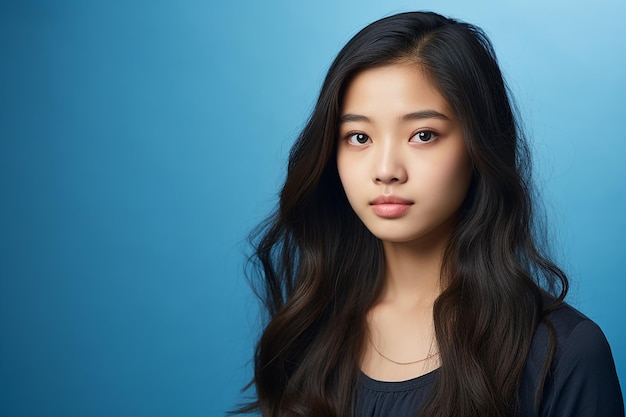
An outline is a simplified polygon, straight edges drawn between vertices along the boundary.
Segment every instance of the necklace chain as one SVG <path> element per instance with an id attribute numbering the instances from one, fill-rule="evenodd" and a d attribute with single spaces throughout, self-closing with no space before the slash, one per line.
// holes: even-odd
<path id="1" fill-rule="evenodd" d="M 371 338 L 370 342 L 376 352 L 383 358 L 395 364 L 400 365 L 410 365 L 426 361 L 440 354 L 438 353 L 440 352 L 432 353 L 429 352 L 425 358 L 407 362 L 400 362 L 392 359 L 383 354 L 378 348 L 375 344 Z"/>

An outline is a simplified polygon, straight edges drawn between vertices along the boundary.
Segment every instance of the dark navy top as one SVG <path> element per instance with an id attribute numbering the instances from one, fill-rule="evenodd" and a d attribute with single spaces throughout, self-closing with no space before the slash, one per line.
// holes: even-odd
<path id="1" fill-rule="evenodd" d="M 597 325 L 572 307 L 564 304 L 548 316 L 557 333 L 557 348 L 551 364 L 551 369 L 544 386 L 542 400 L 537 411 L 534 407 L 534 397 L 541 370 L 547 354 L 550 340 L 548 328 L 542 323 L 535 333 L 520 388 L 520 417 L 624 417 L 624 403 L 610 348 L 603 333 Z M 410 380 L 398 382 L 389 382 L 377 381 L 362 373 L 359 379 L 356 393 L 355 410 L 355 417 L 415 417 L 431 391 L 440 371 L 435 370 L 427 374 Z"/>

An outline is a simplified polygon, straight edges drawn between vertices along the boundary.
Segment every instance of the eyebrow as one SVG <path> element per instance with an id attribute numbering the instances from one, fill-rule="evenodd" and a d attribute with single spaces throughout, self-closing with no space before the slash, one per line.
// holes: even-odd
<path id="1" fill-rule="evenodd" d="M 401 117 L 401 121 L 407 121 L 427 119 L 434 118 L 449 121 L 450 119 L 449 117 L 441 113 L 434 110 L 422 110 L 424 111 L 413 112 L 405 115 Z M 349 114 L 342 115 L 340 119 L 340 123 L 353 122 L 364 122 L 371 123 L 371 120 L 367 116 L 355 114 L 347 113 Z"/>
<path id="2" fill-rule="evenodd" d="M 404 121 L 416 120 L 433 118 L 438 119 L 449 121 L 451 119 L 444 114 L 441 113 L 434 110 L 423 110 L 425 111 L 420 111 L 408 114 L 403 116 L 402 119 Z"/>

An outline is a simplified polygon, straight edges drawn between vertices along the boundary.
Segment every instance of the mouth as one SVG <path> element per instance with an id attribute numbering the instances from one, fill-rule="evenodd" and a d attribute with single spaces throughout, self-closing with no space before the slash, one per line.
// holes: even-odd
<path id="1" fill-rule="evenodd" d="M 385 218 L 395 218 L 403 216 L 415 202 L 394 196 L 380 196 L 370 202 L 370 205 L 376 215 Z"/>
<path id="2" fill-rule="evenodd" d="M 370 202 L 370 205 L 379 205 L 390 204 L 411 205 L 415 203 L 410 200 L 405 199 L 395 196 L 390 195 L 386 196 L 384 195 L 376 198 Z"/>

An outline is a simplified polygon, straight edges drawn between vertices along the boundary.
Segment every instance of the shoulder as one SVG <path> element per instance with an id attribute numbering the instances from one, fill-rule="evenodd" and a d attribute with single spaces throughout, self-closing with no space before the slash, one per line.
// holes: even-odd
<path id="1" fill-rule="evenodd" d="M 596 369 L 600 365 L 614 368 L 613 358 L 609 344 L 604 334 L 598 325 L 586 316 L 568 304 L 564 303 L 548 315 L 538 328 L 533 343 L 533 349 L 538 345 L 548 345 L 551 337 L 555 337 L 556 347 L 551 368 L 554 373 L 571 368 Z"/>
<path id="2" fill-rule="evenodd" d="M 605 416 L 624 416 L 622 395 L 610 347 L 600 327 L 586 316 L 569 305 L 564 303 L 554 311 L 547 315 L 536 331 L 528 358 L 520 395 L 521 402 L 528 402 L 535 397 L 536 389 L 541 383 L 544 367 L 548 367 L 545 383 L 541 392 L 540 416 L 575 416 L 582 415 Z"/>
<path id="3" fill-rule="evenodd" d="M 556 340 L 555 365 L 560 365 L 561 361 L 586 358 L 607 359 L 607 352 L 610 358 L 610 348 L 605 336 L 599 326 L 586 316 L 568 304 L 564 303 L 546 317 L 544 322 L 540 324 L 536 332 L 535 339 L 541 344 L 548 342 L 552 332 Z"/>

